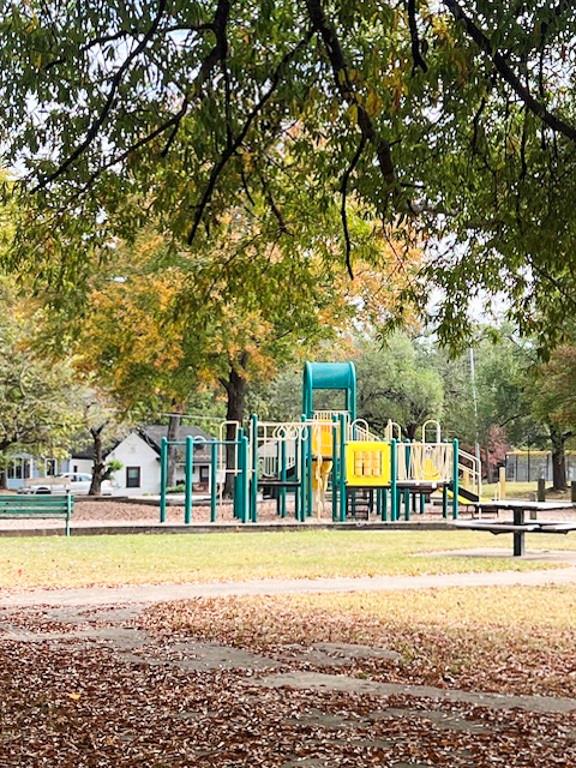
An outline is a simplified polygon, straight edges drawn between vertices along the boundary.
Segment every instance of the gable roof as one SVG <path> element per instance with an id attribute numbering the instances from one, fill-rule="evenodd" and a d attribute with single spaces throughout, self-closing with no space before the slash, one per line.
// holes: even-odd
<path id="1" fill-rule="evenodd" d="M 167 436 L 168 429 L 167 425 L 151 424 L 153 425 L 142 425 L 136 428 L 136 432 L 152 447 L 159 453 L 162 438 Z M 206 440 L 211 440 L 215 437 L 198 427 L 189 425 L 181 425 L 178 430 L 178 439 L 183 440 L 189 436 L 195 438 L 202 438 Z"/>
<path id="2" fill-rule="evenodd" d="M 142 425 L 135 427 L 120 439 L 114 441 L 105 447 L 104 456 L 110 454 L 129 434 L 135 433 L 160 456 L 161 437 L 167 437 L 167 425 L 150 424 L 152 425 Z M 94 447 L 88 439 L 84 439 L 73 447 L 70 453 L 72 458 L 94 460 Z M 196 438 L 202 438 L 206 440 L 212 440 L 214 436 L 198 427 L 187 425 L 180 425 L 178 432 L 178 439 L 182 440 L 189 436 Z M 198 447 L 194 453 L 195 460 L 209 461 L 210 450 Z"/>

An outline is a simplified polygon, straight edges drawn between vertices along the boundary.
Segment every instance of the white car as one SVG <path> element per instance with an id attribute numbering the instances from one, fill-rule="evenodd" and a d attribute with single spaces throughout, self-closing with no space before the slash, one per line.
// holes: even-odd
<path id="1" fill-rule="evenodd" d="M 47 478 L 36 478 L 20 490 L 21 493 L 38 494 L 64 494 L 68 492 L 74 495 L 88 495 L 92 478 L 90 474 L 86 473 L 72 473 L 62 473 L 62 474 Z M 108 480 L 102 481 L 101 491 L 102 495 L 112 495 L 112 483 Z"/>

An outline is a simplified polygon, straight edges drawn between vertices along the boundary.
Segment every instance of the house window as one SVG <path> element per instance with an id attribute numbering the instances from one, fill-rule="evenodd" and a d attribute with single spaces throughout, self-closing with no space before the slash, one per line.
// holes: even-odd
<path id="1" fill-rule="evenodd" d="M 55 476 L 57 473 L 57 465 L 55 459 L 46 459 L 45 464 L 45 473 L 46 477 Z"/>
<path id="2" fill-rule="evenodd" d="M 126 467 L 126 488 L 140 488 L 141 484 L 141 469 L 138 465 L 138 467 Z"/>
<path id="3" fill-rule="evenodd" d="M 209 468 L 201 465 L 200 470 L 200 480 L 201 482 L 208 481 L 209 477 Z"/>

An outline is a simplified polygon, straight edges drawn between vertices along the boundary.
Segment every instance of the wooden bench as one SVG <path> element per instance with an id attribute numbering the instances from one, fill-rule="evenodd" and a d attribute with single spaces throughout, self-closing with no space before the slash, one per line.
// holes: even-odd
<path id="1" fill-rule="evenodd" d="M 63 518 L 65 522 L 65 535 L 70 536 L 70 523 L 73 510 L 74 500 L 73 496 L 69 494 L 65 495 L 38 494 L 6 495 L 0 493 L 0 518 L 39 518 L 44 519 Z"/>

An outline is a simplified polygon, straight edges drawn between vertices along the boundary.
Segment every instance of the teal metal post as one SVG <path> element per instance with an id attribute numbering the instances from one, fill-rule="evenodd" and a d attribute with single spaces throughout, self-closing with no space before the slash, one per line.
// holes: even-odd
<path id="1" fill-rule="evenodd" d="M 294 486 L 294 513 L 296 521 L 300 519 L 301 491 L 300 487 L 301 479 L 301 469 L 300 458 L 301 448 L 300 441 L 297 437 L 295 440 L 295 454 L 294 477 L 295 480 L 298 484 Z"/>
<path id="2" fill-rule="evenodd" d="M 459 443 L 458 439 L 454 437 L 453 444 L 453 473 L 452 486 L 453 494 L 452 515 L 453 519 L 458 518 L 459 512 L 459 486 L 458 465 Z"/>
<path id="3" fill-rule="evenodd" d="M 258 419 L 256 415 L 252 415 L 250 420 L 251 458 L 251 470 L 250 493 L 250 519 L 256 523 L 257 515 L 258 476 L 258 437 L 257 433 L 258 425 Z"/>
<path id="4" fill-rule="evenodd" d="M 65 530 L 65 534 L 68 538 L 71 534 L 71 518 L 73 510 L 73 499 L 72 495 L 69 491 L 66 495 L 66 511 Z"/>
<path id="5" fill-rule="evenodd" d="M 304 433 L 300 441 L 300 501 L 299 518 L 300 522 L 305 522 L 307 515 L 307 498 L 308 486 L 307 463 L 307 437 Z M 306 428 L 303 424 L 303 429 L 306 430 Z"/>
<path id="6" fill-rule="evenodd" d="M 448 489 L 445 483 L 442 488 L 442 514 L 443 518 L 447 518 L 448 512 Z"/>
<path id="7" fill-rule="evenodd" d="M 185 442 L 185 498 L 184 521 L 187 525 L 191 523 L 192 515 L 193 473 L 193 453 L 194 445 L 192 436 L 187 436 Z"/>
<path id="8" fill-rule="evenodd" d="M 346 463 L 345 459 L 346 453 L 346 430 L 345 432 L 346 422 L 343 414 L 339 414 L 339 438 L 340 448 L 339 452 L 340 460 L 339 484 L 340 508 L 340 522 L 345 522 L 347 515 L 347 497 L 346 474 Z"/>
<path id="9" fill-rule="evenodd" d="M 419 512 L 421 515 L 424 514 L 425 510 L 426 498 L 426 494 L 422 493 L 420 493 L 419 499 L 420 505 Z"/>
<path id="10" fill-rule="evenodd" d="M 218 443 L 214 440 L 211 444 L 210 455 L 210 459 L 211 463 L 210 468 L 210 519 L 212 523 L 216 521 L 217 507 L 217 455 Z"/>
<path id="11" fill-rule="evenodd" d="M 166 522 L 167 510 L 167 501 L 166 494 L 167 490 L 168 458 L 168 441 L 166 437 L 162 437 L 161 442 L 160 465 L 160 522 L 162 523 Z"/>
<path id="12" fill-rule="evenodd" d="M 310 427 L 306 427 L 306 464 L 307 468 L 306 483 L 306 496 L 307 500 L 306 509 L 306 517 L 311 517 L 313 510 L 313 479 L 312 475 L 313 473 L 312 450 L 312 431 Z"/>
<path id="13" fill-rule="evenodd" d="M 398 518 L 398 503 L 397 480 L 397 441 L 393 438 L 391 441 L 391 481 L 390 485 L 391 501 L 391 512 L 390 517 L 391 521 L 396 521 Z"/>
<path id="14" fill-rule="evenodd" d="M 403 492 L 404 500 L 404 516 L 406 521 L 410 521 L 410 500 L 411 502 L 410 495 L 411 497 L 410 491 L 407 487 Z"/>
<path id="15" fill-rule="evenodd" d="M 241 514 L 243 522 L 251 521 L 257 523 L 257 506 L 253 517 L 249 513 L 248 499 L 249 489 L 249 441 L 246 435 L 242 432 L 241 441 L 242 471 L 241 478 Z"/>
<path id="16" fill-rule="evenodd" d="M 382 496 L 381 517 L 382 521 L 387 522 L 388 493 L 388 488 L 381 488 Z"/>
<path id="17" fill-rule="evenodd" d="M 286 439 L 281 439 L 279 446 L 280 446 L 280 478 L 282 483 L 287 483 L 287 466 L 286 443 Z M 284 484 L 279 490 L 279 510 L 281 519 L 286 517 L 286 506 L 287 490 Z"/>

